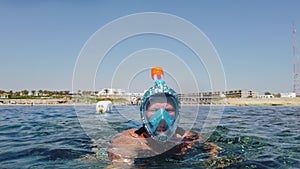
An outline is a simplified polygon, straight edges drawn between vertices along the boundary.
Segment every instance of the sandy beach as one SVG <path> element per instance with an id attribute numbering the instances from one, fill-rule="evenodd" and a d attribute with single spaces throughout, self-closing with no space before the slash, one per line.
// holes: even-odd
<path id="1" fill-rule="evenodd" d="M 228 98 L 221 100 L 221 102 L 223 101 L 225 106 L 300 106 L 300 98 L 268 98 L 270 99 L 264 98 Z"/>
<path id="2" fill-rule="evenodd" d="M 73 105 L 76 103 L 71 100 L 55 99 L 0 99 L 0 106 L 35 106 L 39 105 L 42 106 L 59 105 Z M 90 103 L 85 103 L 83 104 L 87 105 Z"/>
<path id="3" fill-rule="evenodd" d="M 264 98 L 226 98 L 224 99 L 216 100 L 214 101 L 210 104 L 204 104 L 207 105 L 215 105 L 234 106 L 300 106 L 300 98 L 272 98 L 268 99 Z M 80 102 L 70 99 L 72 100 L 54 99 L 0 99 L 0 106 L 39 106 L 48 106 L 55 105 L 70 106 L 77 105 L 75 106 L 82 105 L 94 105 L 97 103 L 89 102 Z M 129 104 L 129 100 L 128 102 L 124 102 L 112 103 L 115 105 L 124 105 Z M 191 104 L 183 104 L 186 105 L 193 105 Z"/>

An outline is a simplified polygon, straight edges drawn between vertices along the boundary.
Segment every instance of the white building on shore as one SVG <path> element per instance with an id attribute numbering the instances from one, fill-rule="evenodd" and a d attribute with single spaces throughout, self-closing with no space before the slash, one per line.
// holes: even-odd
<path id="1" fill-rule="evenodd" d="M 103 88 L 97 95 L 97 96 L 112 95 L 125 95 L 125 90 L 121 89 L 106 88 Z"/>
<path id="2" fill-rule="evenodd" d="M 9 94 L 5 93 L 1 94 L 0 93 L 0 98 L 3 99 L 8 99 L 9 98 Z"/>
<path id="3" fill-rule="evenodd" d="M 280 97 L 283 98 L 296 98 L 296 93 L 294 92 L 288 92 L 286 93 L 280 93 Z"/>
<path id="4" fill-rule="evenodd" d="M 275 98 L 274 95 L 270 94 L 265 94 L 267 95 L 257 95 L 256 98 Z"/>

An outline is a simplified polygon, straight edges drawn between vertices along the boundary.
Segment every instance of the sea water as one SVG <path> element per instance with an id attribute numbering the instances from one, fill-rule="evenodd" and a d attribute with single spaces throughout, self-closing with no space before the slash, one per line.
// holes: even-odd
<path id="1" fill-rule="evenodd" d="M 141 126 L 140 121 L 139 108 L 136 106 L 114 106 L 113 112 L 104 114 L 97 114 L 95 111 L 95 106 L 0 106 L 0 168 L 105 168 L 111 164 L 107 156 L 106 148 L 111 138 L 116 134 L 125 130 Z M 176 161 L 168 159 L 152 163 L 147 163 L 146 168 L 216 168 L 220 165 L 230 168 L 299 168 L 300 164 L 300 107 L 225 107 L 221 114 L 217 114 L 211 113 L 211 107 L 183 106 L 179 125 L 185 129 L 189 129 L 198 132 L 203 132 L 208 142 L 213 142 L 223 149 L 219 153 L 219 159 L 215 160 L 204 157 L 199 149 L 196 148 L 191 156 L 187 156 L 183 159 Z"/>

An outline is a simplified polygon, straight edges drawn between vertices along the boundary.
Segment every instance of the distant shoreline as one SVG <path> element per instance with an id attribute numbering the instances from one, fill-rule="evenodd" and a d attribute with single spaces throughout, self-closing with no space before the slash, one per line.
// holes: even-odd
<path id="1" fill-rule="evenodd" d="M 214 105 L 233 106 L 300 106 L 300 98 L 225 98 L 223 99 L 222 99 L 214 101 L 210 104 L 208 105 Z"/>
<path id="2" fill-rule="evenodd" d="M 300 106 L 300 98 L 226 98 L 224 101 L 225 105 L 228 106 Z"/>
<path id="3" fill-rule="evenodd" d="M 215 100 L 211 103 L 207 104 L 182 103 L 183 106 L 194 106 L 192 105 L 199 106 L 300 106 L 300 98 L 225 98 L 223 99 Z M 76 102 L 73 100 L 51 99 L 0 99 L 0 106 L 91 106 L 96 105 L 96 103 L 90 102 Z M 112 104 L 116 105 L 130 105 L 129 102 L 118 102 Z"/>

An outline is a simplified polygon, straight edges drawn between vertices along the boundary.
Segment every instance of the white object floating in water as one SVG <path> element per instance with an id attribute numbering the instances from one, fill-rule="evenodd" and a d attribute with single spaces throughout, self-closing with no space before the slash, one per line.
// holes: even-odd
<path id="1" fill-rule="evenodd" d="M 102 113 L 107 112 L 111 112 L 112 108 L 112 102 L 110 101 L 99 101 L 98 103 L 97 101 L 96 110 L 97 112 Z"/>

